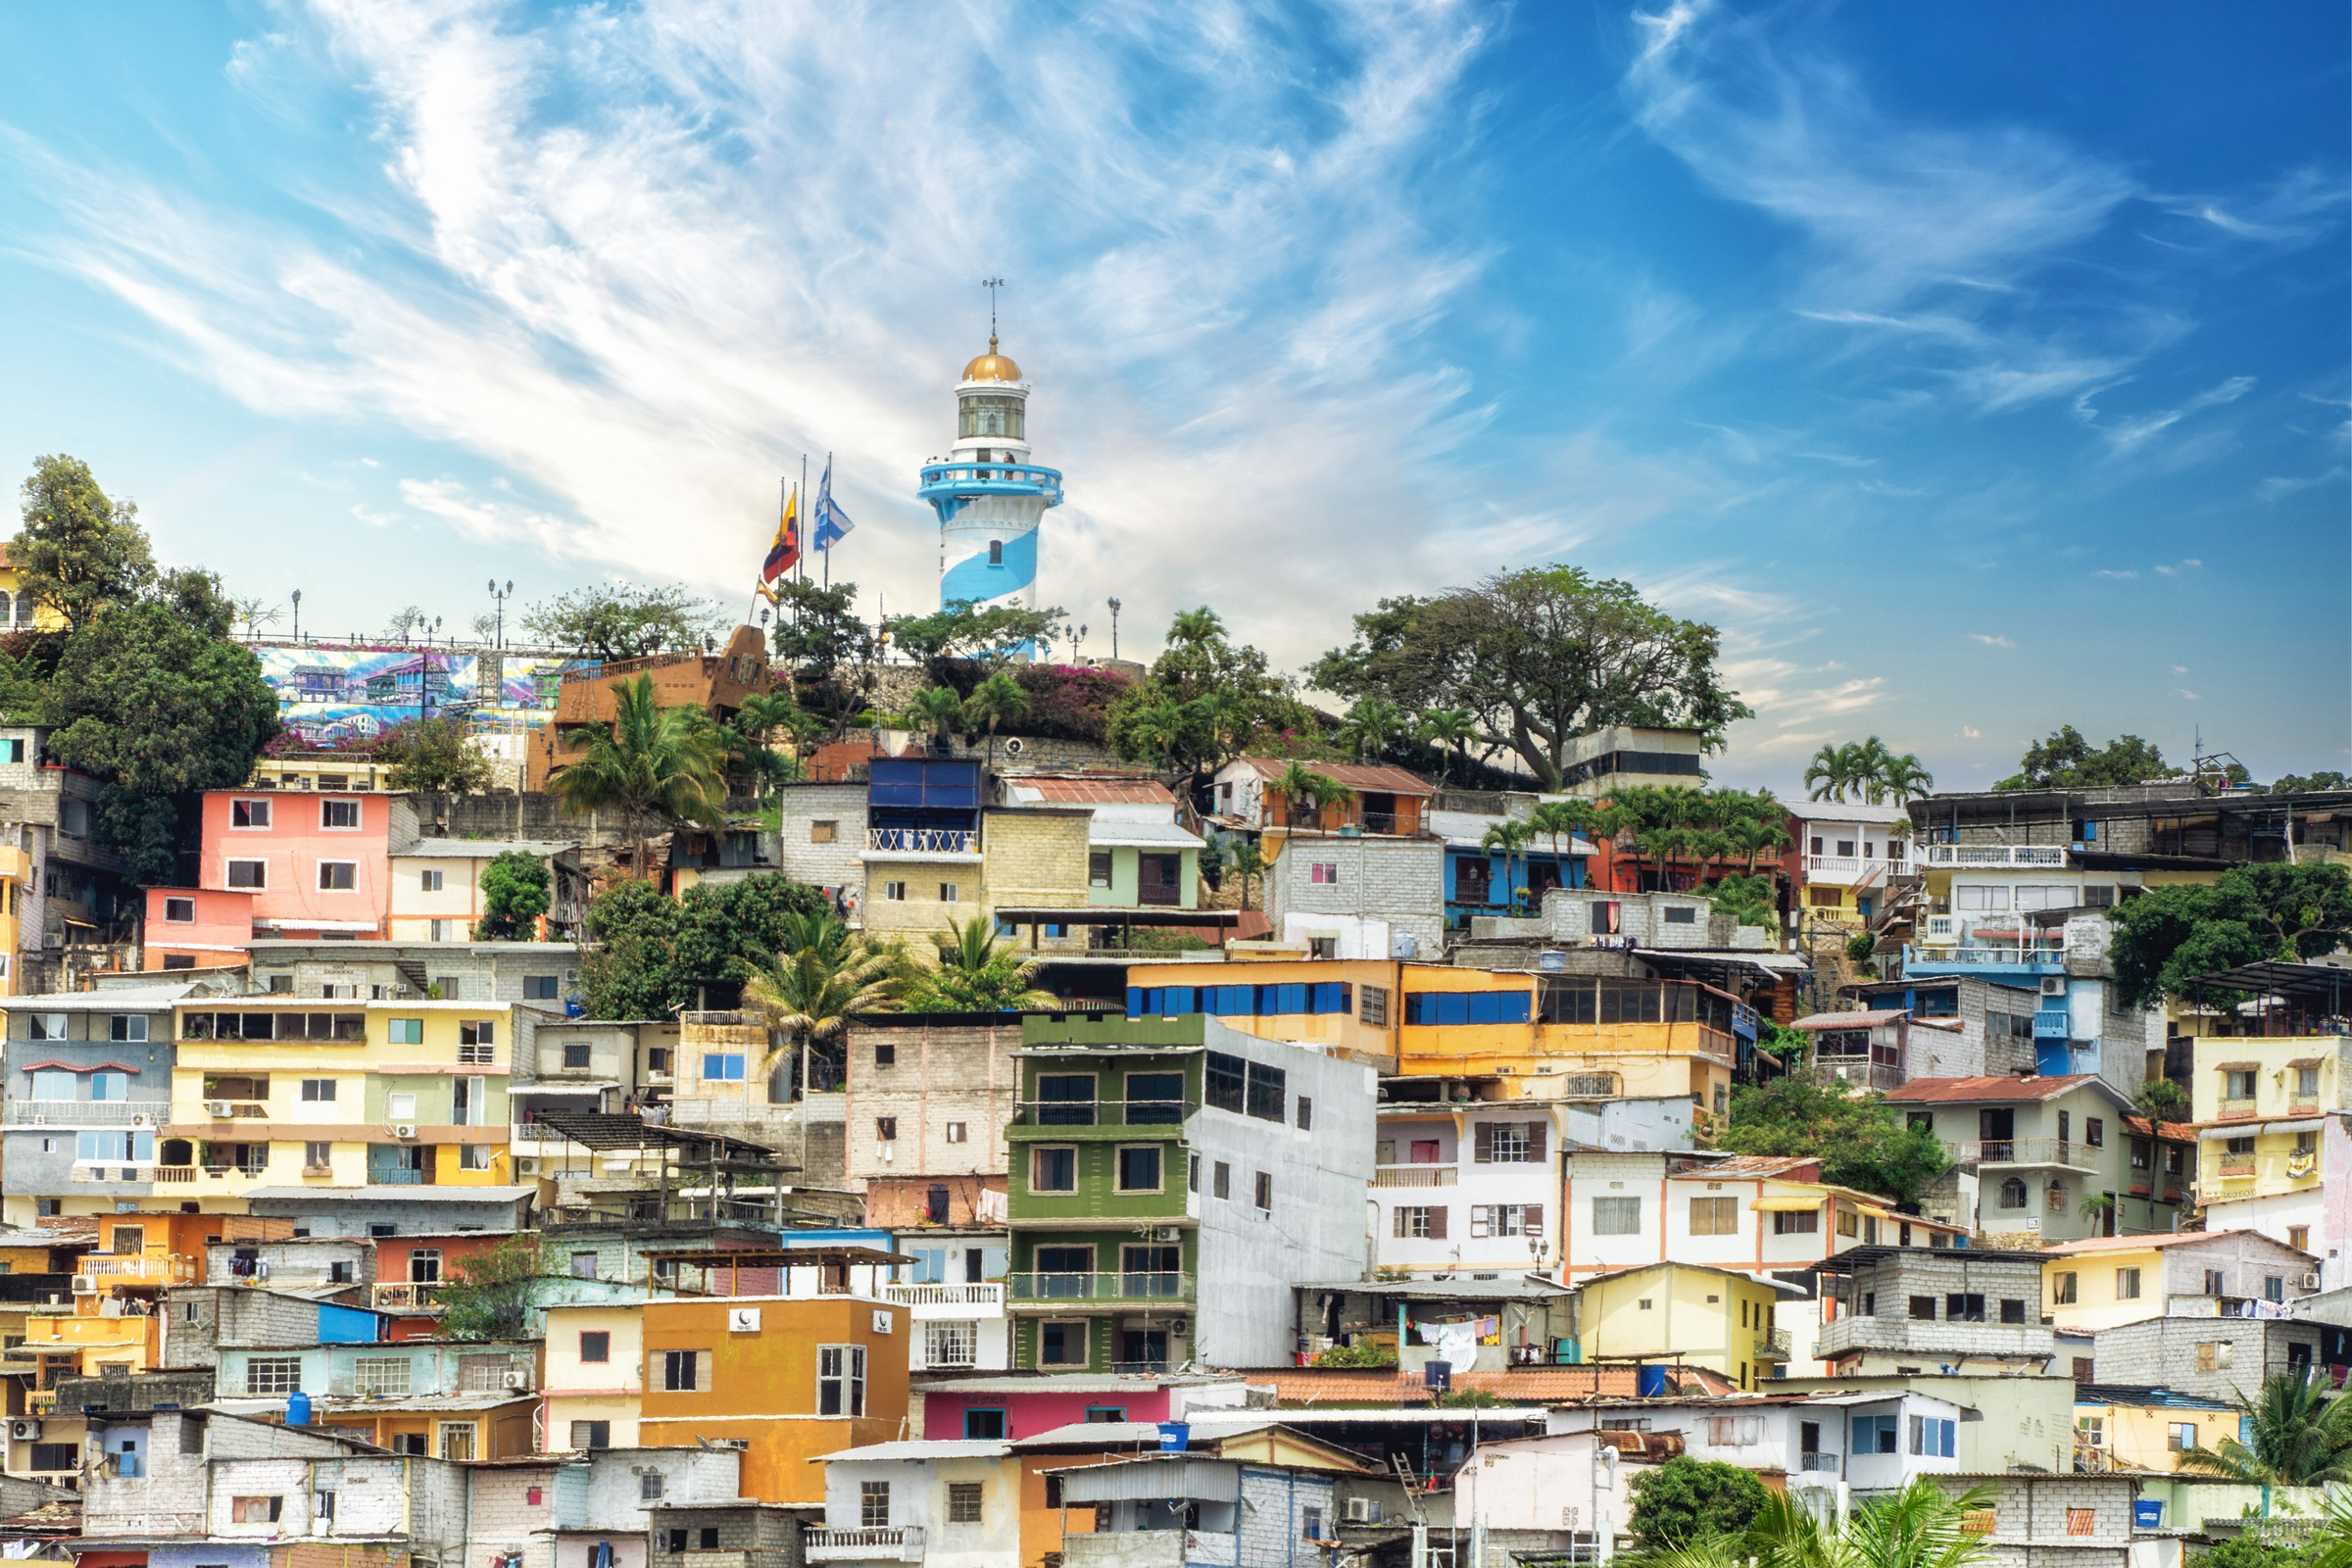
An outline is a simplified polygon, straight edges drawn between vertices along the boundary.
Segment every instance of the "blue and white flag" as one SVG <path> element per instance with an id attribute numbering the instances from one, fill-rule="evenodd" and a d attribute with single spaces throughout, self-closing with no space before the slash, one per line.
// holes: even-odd
<path id="1" fill-rule="evenodd" d="M 820 490 L 814 511 L 815 524 L 813 542 L 815 549 L 827 551 L 857 525 L 839 507 L 830 496 L 830 476 L 831 457 L 829 453 L 820 483 Z"/>

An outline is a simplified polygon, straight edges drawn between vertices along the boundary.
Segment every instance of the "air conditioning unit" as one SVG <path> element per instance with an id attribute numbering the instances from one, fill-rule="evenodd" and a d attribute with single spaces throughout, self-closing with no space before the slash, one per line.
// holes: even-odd
<path id="1" fill-rule="evenodd" d="M 208 1101 L 205 1105 L 208 1115 L 215 1118 L 229 1118 L 232 1114 L 232 1102 L 225 1101 Z"/>
<path id="2" fill-rule="evenodd" d="M 1178 1339 L 1187 1338 L 1189 1331 L 1189 1320 L 1182 1318 L 1173 1319 L 1170 1328 L 1171 1336 Z"/>
<path id="3" fill-rule="evenodd" d="M 135 1113 L 130 1119 L 129 1125 L 134 1128 L 150 1128 L 155 1124 L 154 1116 L 144 1113 Z"/>
<path id="4" fill-rule="evenodd" d="M 417 1133 L 416 1125 L 412 1123 L 393 1124 L 392 1131 L 394 1138 L 402 1140 L 412 1140 L 416 1138 Z"/>
<path id="5" fill-rule="evenodd" d="M 41 1435 L 42 1427 L 41 1422 L 34 1420 L 15 1420 L 10 1423 L 10 1434 L 12 1441 L 24 1442 L 38 1441 Z"/>
<path id="6" fill-rule="evenodd" d="M 528 1387 L 528 1375 L 520 1370 L 511 1370 L 501 1374 L 501 1387 L 508 1390 L 522 1390 Z"/>
<path id="7" fill-rule="evenodd" d="M 72 1276 L 72 1292 L 76 1296 L 92 1296 L 97 1295 L 98 1289 L 94 1276 L 79 1274 Z"/>
<path id="8" fill-rule="evenodd" d="M 530 1175 L 536 1173 L 538 1161 L 535 1157 L 528 1156 L 516 1157 L 514 1163 L 515 1172 L 519 1175 Z"/>
<path id="9" fill-rule="evenodd" d="M 1367 1524 L 1371 1522 L 1371 1500 L 1363 1497 L 1350 1497 L 1345 1500 L 1344 1521 L 1350 1524 Z"/>
<path id="10" fill-rule="evenodd" d="M 2044 976 L 2040 982 L 2040 994 L 2045 997 L 2059 997 L 2067 994 L 2067 980 L 2062 976 Z"/>
<path id="11" fill-rule="evenodd" d="M 1172 1244 L 1180 1242 L 1182 1233 L 1178 1227 L 1165 1226 L 1155 1228 L 1152 1233 L 1152 1241 L 1158 1244 Z"/>
<path id="12" fill-rule="evenodd" d="M 2322 1275 L 2316 1272 L 2308 1272 L 2302 1276 L 2302 1285 L 2304 1289 L 2315 1290 L 2320 1288 L 2322 1281 Z"/>

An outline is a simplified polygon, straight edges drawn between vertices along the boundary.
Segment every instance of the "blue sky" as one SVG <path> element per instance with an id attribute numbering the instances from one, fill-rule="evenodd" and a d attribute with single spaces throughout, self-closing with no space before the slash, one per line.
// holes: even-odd
<path id="1" fill-rule="evenodd" d="M 609 575 L 681 581 L 739 603 L 772 527 L 777 474 L 830 449 L 858 529 L 836 566 L 895 610 L 936 603 L 937 539 L 913 470 L 952 439 L 950 384 L 986 334 L 982 275 L 1004 274 L 1004 344 L 1036 384 L 1030 437 L 1071 497 L 1048 521 L 1040 588 L 1106 642 L 1104 599 L 1123 598 L 1122 652 L 1150 652 L 1171 610 L 1205 602 L 1292 668 L 1345 638 L 1349 612 L 1525 562 L 1572 561 L 1722 626 L 1728 668 L 1760 716 L 1738 727 L 1717 776 L 1790 792 L 1812 748 L 1872 733 L 1924 757 L 1943 788 L 1982 786 L 2056 724 L 2232 750 L 2261 776 L 2352 765 L 2347 543 L 2347 13 L 2331 6 L 1920 5 L 925 4 L 773 7 L 688 0 L 574 7 L 331 0 L 310 3 L 0 9 L 0 296 L 9 302 L 0 460 L 68 450 L 139 504 L 165 558 L 220 569 L 241 596 L 303 592 L 306 630 L 374 629 L 406 603 L 466 626 L 495 575 L 526 603 Z"/>

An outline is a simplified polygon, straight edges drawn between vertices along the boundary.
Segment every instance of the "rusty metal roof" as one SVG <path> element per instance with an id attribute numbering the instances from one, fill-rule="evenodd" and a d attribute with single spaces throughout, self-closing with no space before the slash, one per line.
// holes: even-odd
<path id="1" fill-rule="evenodd" d="M 1436 793 L 1434 786 L 1403 768 L 1386 765 L 1301 760 L 1301 764 L 1309 770 L 1326 776 L 1353 791 L 1429 797 Z M 1287 772 L 1294 760 L 1245 757 L 1238 760 L 1269 780 L 1279 779 Z"/>

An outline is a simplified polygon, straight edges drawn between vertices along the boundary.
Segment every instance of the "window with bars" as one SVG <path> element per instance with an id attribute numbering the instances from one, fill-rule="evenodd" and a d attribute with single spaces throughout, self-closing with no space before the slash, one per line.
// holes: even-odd
<path id="1" fill-rule="evenodd" d="M 949 1523 L 981 1523 L 983 1518 L 983 1484 L 975 1482 L 963 1483 L 949 1483 Z"/>
<path id="2" fill-rule="evenodd" d="M 977 1341 L 977 1321 L 933 1321 L 925 1324 L 925 1365 L 930 1368 L 971 1367 L 976 1364 Z"/>
<path id="3" fill-rule="evenodd" d="M 358 1357 L 354 1363 L 354 1387 L 364 1396 L 405 1396 L 411 1393 L 411 1361 L 405 1357 Z"/>
<path id="4" fill-rule="evenodd" d="M 248 1360 L 246 1366 L 245 1393 L 250 1396 L 287 1394 L 301 1391 L 303 1361 L 297 1356 L 257 1356 Z"/>

